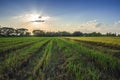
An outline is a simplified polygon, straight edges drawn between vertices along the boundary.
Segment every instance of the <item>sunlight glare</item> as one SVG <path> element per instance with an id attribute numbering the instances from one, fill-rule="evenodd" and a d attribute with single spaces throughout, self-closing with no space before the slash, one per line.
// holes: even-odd
<path id="1" fill-rule="evenodd" d="M 40 15 L 36 14 L 31 14 L 29 18 L 28 16 L 29 19 L 33 21 L 38 19 Z"/>

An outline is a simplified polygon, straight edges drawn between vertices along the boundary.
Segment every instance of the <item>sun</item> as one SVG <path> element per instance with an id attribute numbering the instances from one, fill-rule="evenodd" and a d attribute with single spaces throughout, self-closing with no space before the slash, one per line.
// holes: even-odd
<path id="1" fill-rule="evenodd" d="M 32 13 L 34 14 L 26 14 L 24 18 L 24 20 L 28 22 L 28 24 L 26 24 L 32 28 L 30 29 L 34 28 L 33 29 L 35 28 L 40 29 L 38 28 L 43 29 L 48 29 L 49 24 L 47 23 L 50 21 L 51 17 L 46 15 L 36 14 Z"/>
<path id="2" fill-rule="evenodd" d="M 30 14 L 29 20 L 30 19 L 32 21 L 38 20 L 40 15 L 38 14 Z"/>

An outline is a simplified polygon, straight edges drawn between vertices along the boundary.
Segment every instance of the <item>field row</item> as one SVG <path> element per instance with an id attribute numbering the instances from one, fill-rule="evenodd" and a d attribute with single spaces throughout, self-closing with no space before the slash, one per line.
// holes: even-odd
<path id="1" fill-rule="evenodd" d="M 66 39 L 69 39 L 83 42 L 93 44 L 91 45 L 96 45 L 101 46 L 101 45 L 105 47 L 108 47 L 112 49 L 119 49 L 120 51 L 120 37 L 66 37 Z"/>
<path id="2" fill-rule="evenodd" d="M 76 42 L 81 45 L 90 49 L 101 52 L 101 53 L 110 55 L 119 59 L 120 59 L 120 47 L 119 42 L 120 44 L 120 38 L 118 37 L 68 37 L 64 38 L 67 40 L 71 40 Z"/>
<path id="3" fill-rule="evenodd" d="M 11 47 L 8 47 L 6 46 L 6 48 L 0 47 L 0 53 L 1 51 L 0 58 L 0 79 L 3 80 L 11 80 L 9 79 L 16 80 L 119 80 L 120 78 L 119 76 L 120 72 L 120 61 L 118 57 L 115 57 L 111 55 L 113 53 L 108 54 L 104 54 L 103 51 L 92 49 L 94 48 L 91 48 L 84 43 L 71 40 L 69 40 L 69 41 L 63 38 L 49 37 L 42 38 L 34 37 L 29 38 L 29 37 L 25 39 L 12 39 L 10 40 L 14 42 L 10 44 L 8 39 L 8 44 L 7 44 L 7 40 L 2 40 L 6 43 L 1 46 L 5 46 L 4 45 L 11 45 Z M 1 42 L 0 44 L 2 44 L 2 41 Z"/>

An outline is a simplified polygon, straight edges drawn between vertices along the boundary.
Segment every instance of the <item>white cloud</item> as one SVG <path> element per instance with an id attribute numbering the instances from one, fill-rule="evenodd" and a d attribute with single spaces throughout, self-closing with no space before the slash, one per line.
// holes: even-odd
<path id="1" fill-rule="evenodd" d="M 52 31 L 50 30 L 55 31 L 70 31 L 68 32 L 79 31 L 88 33 L 91 32 L 99 32 L 104 33 L 109 32 L 120 33 L 120 20 L 116 21 L 112 23 L 108 24 L 101 22 L 100 22 L 96 20 L 92 20 L 82 23 L 83 24 L 77 23 L 78 24 L 71 23 L 67 22 L 69 23 L 64 22 L 60 22 L 59 19 L 58 19 L 54 17 L 50 18 L 52 17 L 47 16 L 43 16 L 43 18 L 47 19 L 45 20 L 50 19 L 45 23 L 47 24 L 43 25 L 43 28 L 42 25 L 39 26 L 41 30 L 41 28 L 43 29 L 44 28 L 49 31 L 49 30 Z M 31 21 L 26 19 L 29 19 L 30 16 L 32 16 L 32 14 L 24 14 L 26 15 L 19 16 L 15 16 L 14 18 L 15 20 L 18 19 L 16 20 L 27 21 L 25 20 L 29 21 Z M 33 28 L 32 26 L 31 30 Z"/>
<path id="2" fill-rule="evenodd" d="M 14 16 L 13 19 L 16 19 L 24 22 L 25 21 L 33 21 L 39 19 L 40 15 L 41 16 L 41 20 L 47 20 L 51 17 L 49 16 L 42 16 L 39 14 L 23 14 L 25 15 Z"/>
<path id="3" fill-rule="evenodd" d="M 90 20 L 92 21 L 88 21 L 80 25 L 80 30 L 82 30 L 84 32 L 90 32 L 99 31 L 99 28 L 101 25 L 102 27 L 102 24 L 97 22 L 97 20 Z M 98 26 L 99 26 L 99 27 L 98 27 Z"/>
<path id="4" fill-rule="evenodd" d="M 103 23 L 100 23 L 96 24 L 96 27 L 102 27 L 103 25 Z"/>
<path id="5" fill-rule="evenodd" d="M 116 21 L 113 23 L 117 25 L 120 24 L 120 20 Z"/>
<path id="6" fill-rule="evenodd" d="M 114 23 L 115 28 L 116 27 L 120 27 L 120 20 L 116 21 Z"/>
<path id="7" fill-rule="evenodd" d="M 91 21 L 88 21 L 80 25 L 78 28 L 79 28 L 80 31 L 82 32 L 88 32 L 89 33 L 89 32 L 101 32 L 101 33 L 106 33 L 106 32 L 114 32 L 114 33 L 120 33 L 120 21 L 117 21 L 117 24 L 116 25 L 114 25 L 114 22 L 113 25 L 110 25 L 110 24 L 105 24 L 105 23 L 98 22 L 97 20 L 91 20 Z M 118 25 L 116 26 L 116 25 Z M 119 27 L 118 27 L 119 26 Z"/>
<path id="8" fill-rule="evenodd" d="M 60 24 L 62 23 L 56 24 L 56 25 L 52 27 L 56 32 L 56 30 L 65 31 L 74 32 L 75 31 L 79 31 L 87 33 L 92 32 L 99 32 L 104 33 L 111 32 L 116 33 L 120 33 L 120 27 L 115 26 L 114 23 L 112 25 L 103 23 L 101 22 L 96 21 L 98 20 L 91 20 L 86 22 L 85 22 L 81 24 L 74 24 L 68 23 Z"/>

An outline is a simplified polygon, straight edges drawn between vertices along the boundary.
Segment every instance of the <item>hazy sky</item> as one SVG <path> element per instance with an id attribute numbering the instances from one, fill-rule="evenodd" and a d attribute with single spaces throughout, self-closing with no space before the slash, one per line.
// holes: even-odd
<path id="1" fill-rule="evenodd" d="M 69 32 L 76 31 L 89 32 L 93 32 L 93 31 L 105 33 L 106 32 L 113 32 L 120 33 L 120 0 L 0 0 L 0 25 L 3 26 L 7 26 L 19 28 L 22 27 L 27 28 L 31 30 L 36 29 L 40 29 L 50 31 L 71 31 Z M 39 16 L 41 16 L 45 18 L 45 22 L 38 23 L 30 22 L 37 19 L 38 17 Z M 35 17 L 37 16 L 37 18 Z"/>

